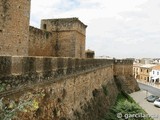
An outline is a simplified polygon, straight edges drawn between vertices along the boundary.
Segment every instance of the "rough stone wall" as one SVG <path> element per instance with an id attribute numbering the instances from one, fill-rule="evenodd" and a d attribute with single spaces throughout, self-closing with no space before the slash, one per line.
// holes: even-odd
<path id="1" fill-rule="evenodd" d="M 13 94 L 11 93 L 7 96 L 4 97 L 9 100 L 11 98 L 16 101 L 23 95 L 27 98 L 28 94 L 38 102 L 38 107 L 37 109 L 30 112 L 25 112 L 19 113 L 19 115 L 20 119 L 27 120 L 48 120 L 52 119 L 57 120 L 62 120 L 66 119 L 75 120 L 97 120 L 104 115 L 111 105 L 113 105 L 116 99 L 116 97 L 118 93 L 116 86 L 113 79 L 113 68 L 111 63 L 110 65 L 101 68 L 93 69 L 90 71 L 86 72 L 82 72 L 79 74 L 74 74 L 73 76 L 69 76 L 66 78 L 60 78 L 58 81 L 54 82 L 46 82 L 42 84 L 31 86 L 31 84 L 29 88 L 23 90 L 19 90 Z M 105 88 L 108 92 L 106 95 L 103 90 L 103 86 L 105 86 Z M 88 61 L 84 61 L 87 65 Z M 85 70 L 85 66 L 81 69 Z"/>
<path id="2" fill-rule="evenodd" d="M 127 72 L 133 64 L 132 61 L 126 60 L 119 61 L 115 60 L 99 59 L 87 59 L 65 58 L 43 57 L 17 57 L 1 56 L 0 59 L 0 91 L 0 97 L 4 97 L 6 101 L 8 101 L 6 105 L 8 105 L 10 100 L 14 100 L 17 104 L 20 98 L 26 99 L 30 97 L 34 99 L 34 102 L 36 102 L 38 107 L 27 110 L 27 112 L 22 112 L 17 115 L 24 120 L 48 120 L 52 119 L 57 120 L 99 120 L 107 111 L 114 103 L 119 90 L 123 90 L 127 92 L 131 92 L 136 91 L 138 87 L 131 75 L 133 71 Z M 120 72 L 122 65 L 125 72 Z"/>
<path id="3" fill-rule="evenodd" d="M 75 32 L 52 32 L 55 39 L 54 38 L 54 42 L 55 46 L 54 45 L 55 52 L 55 56 L 58 57 L 76 57 L 75 54 L 75 38 L 76 40 Z"/>
<path id="4" fill-rule="evenodd" d="M 87 26 L 85 25 L 80 21 L 76 18 L 53 19 L 46 20 L 42 20 L 41 26 L 42 30 L 31 27 L 29 27 L 30 9 L 30 0 L 26 0 L 22 1 L 20 0 L 16 0 L 16 2 L 12 0 L 1 0 L 0 3 L 0 54 L 3 55 L 9 55 L 14 56 L 12 55 L 25 56 L 45 56 L 64 57 L 68 57 L 85 58 L 85 40 L 86 28 Z M 46 32 L 49 31 L 51 32 Z M 52 31 L 52 36 L 51 34 Z"/>
<path id="5" fill-rule="evenodd" d="M 122 75 L 129 76 L 133 76 L 133 61 L 131 60 L 115 60 L 114 63 L 114 75 Z"/>
<path id="6" fill-rule="evenodd" d="M 81 22 L 78 18 L 62 18 L 58 19 L 45 19 L 41 20 L 41 29 L 49 31 L 70 31 L 74 30 L 78 31 L 78 32 L 83 34 L 84 36 L 86 33 L 86 28 L 87 26 Z M 44 29 L 44 24 L 46 24 L 46 29 Z"/>
<path id="7" fill-rule="evenodd" d="M 83 72 L 89 71 L 100 67 L 112 64 L 114 62 L 111 60 L 96 60 L 84 59 L 68 58 L 64 58 L 44 57 L 11 57 L 1 56 L 0 59 L 0 83 L 4 84 L 3 85 L 3 91 L 11 89 L 17 88 L 17 86 L 21 86 L 22 87 L 26 85 L 30 85 L 45 81 L 46 80 L 54 79 L 55 80 L 58 78 L 76 74 Z"/>
<path id="8" fill-rule="evenodd" d="M 85 58 L 85 45 L 86 47 L 85 42 L 85 35 L 82 34 L 78 32 L 77 32 L 74 34 L 78 37 L 76 37 L 75 50 L 75 56 L 77 56 L 79 58 Z"/>
<path id="9" fill-rule="evenodd" d="M 133 75 L 133 61 L 131 60 L 115 60 L 114 63 L 114 73 L 115 81 L 117 84 L 118 87 L 119 85 L 119 90 L 122 90 L 128 92 L 126 93 L 131 93 L 135 91 L 139 90 L 138 84 L 136 80 Z"/>
<path id="10" fill-rule="evenodd" d="M 0 17 L 0 36 L 2 36 L 3 26 L 3 21 L 4 23 L 3 19 L 3 15 L 1 14 Z M 0 13 L 2 13 L 3 13 L 4 9 L 3 10 L 4 6 L 3 8 L 4 4 L 3 6 L 3 0 L 1 0 L 0 3 Z"/>
<path id="11" fill-rule="evenodd" d="M 28 43 L 29 27 L 30 9 L 30 0 L 0 0 L 0 54 L 3 55 L 20 55 L 27 56 L 28 54 Z"/>
<path id="12" fill-rule="evenodd" d="M 48 31 L 41 30 L 37 28 L 31 27 L 30 25 L 29 34 L 29 45 L 28 52 L 29 56 L 55 56 L 54 42 L 54 38 L 52 33 L 50 32 L 46 32 Z"/>
<path id="13" fill-rule="evenodd" d="M 42 20 L 41 23 L 41 29 L 53 32 L 55 37 L 56 42 L 56 46 L 55 49 L 57 52 L 56 56 L 61 57 L 66 57 L 64 56 L 71 57 L 84 58 L 85 56 L 85 41 L 86 25 L 84 25 L 80 20 L 79 22 L 78 18 L 68 18 L 64 19 L 52 19 Z"/>

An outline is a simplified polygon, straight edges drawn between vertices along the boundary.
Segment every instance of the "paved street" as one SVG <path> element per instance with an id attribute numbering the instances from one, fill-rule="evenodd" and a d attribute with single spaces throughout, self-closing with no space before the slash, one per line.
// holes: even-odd
<path id="1" fill-rule="evenodd" d="M 148 102 L 145 98 L 147 98 L 145 97 L 149 95 L 152 94 L 143 90 L 140 91 L 136 92 L 135 92 L 129 95 L 145 110 L 150 116 L 153 116 L 154 120 L 160 120 L 160 108 L 155 107 L 153 104 L 153 103 Z M 143 85 L 141 86 L 140 84 L 140 87 L 145 87 Z M 148 87 L 147 88 L 148 90 Z"/>
<path id="2" fill-rule="evenodd" d="M 152 86 L 141 83 L 138 83 L 141 90 L 147 91 L 152 94 L 156 95 L 160 97 L 160 89 L 158 89 Z"/>

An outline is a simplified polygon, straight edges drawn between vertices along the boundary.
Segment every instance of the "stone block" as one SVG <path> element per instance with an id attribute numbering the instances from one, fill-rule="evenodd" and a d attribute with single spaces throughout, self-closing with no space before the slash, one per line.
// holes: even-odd
<path id="1" fill-rule="evenodd" d="M 29 74 L 27 75 L 31 74 L 35 74 L 36 72 L 36 58 L 34 57 L 24 57 L 23 60 L 22 64 L 22 68 L 23 74 Z"/>
<path id="2" fill-rule="evenodd" d="M 36 72 L 39 73 L 43 73 L 43 57 L 36 57 Z"/>
<path id="3" fill-rule="evenodd" d="M 0 56 L 0 77 L 7 76 L 11 75 L 11 69 L 12 61 L 11 56 Z"/>
<path id="4" fill-rule="evenodd" d="M 11 68 L 12 75 L 21 75 L 22 73 L 22 67 L 23 57 L 18 56 L 14 57 L 16 56 L 12 57 L 12 70 Z"/>

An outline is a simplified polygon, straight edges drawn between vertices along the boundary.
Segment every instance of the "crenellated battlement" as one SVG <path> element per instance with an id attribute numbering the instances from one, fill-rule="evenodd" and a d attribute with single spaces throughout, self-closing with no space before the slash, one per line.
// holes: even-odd
<path id="1" fill-rule="evenodd" d="M 39 36 L 42 40 L 47 40 L 51 35 L 52 37 L 52 33 L 51 32 L 40 29 L 36 28 L 32 26 L 30 26 L 29 29 L 30 32 L 34 34 L 33 35 Z"/>
<path id="2" fill-rule="evenodd" d="M 53 108 L 65 113 L 66 114 L 59 114 L 58 118 L 70 118 L 74 120 L 74 117 L 76 117 L 75 112 L 78 111 L 83 118 L 82 120 L 89 118 L 83 114 L 84 106 L 89 105 L 94 108 L 101 107 L 98 103 L 97 105 L 91 104 L 94 100 L 95 103 L 103 102 L 105 106 L 105 110 L 108 110 L 112 104 L 114 104 L 119 91 L 123 90 L 129 93 L 138 90 L 138 85 L 135 80 L 131 75 L 132 73 L 131 68 L 133 64 L 132 60 L 98 59 L 84 59 L 64 57 L 45 57 L 35 56 L 31 57 L 15 56 L 0 56 L 0 96 L 5 98 L 6 100 L 10 100 L 19 101 L 18 99 L 23 95 L 32 94 L 34 99 L 34 95 L 42 93 L 45 96 L 38 96 L 37 100 L 39 107 L 42 111 L 42 113 L 38 115 L 38 117 L 45 119 L 53 118 L 54 119 L 58 117 L 53 115 Z M 34 114 L 39 110 L 25 113 L 19 116 L 22 120 L 26 118 L 30 120 L 36 120 L 37 116 L 36 117 L 29 114 Z M 108 91 L 107 94 L 104 94 L 104 89 Z M 95 112 L 90 111 L 86 110 L 90 113 L 95 114 Z M 95 117 L 91 116 L 90 117 L 92 119 Z M 105 104 L 107 100 L 109 103 Z M 67 108 L 66 112 L 63 110 Z M 45 114 L 49 112 L 51 114 Z"/>
<path id="3" fill-rule="evenodd" d="M 133 60 L 132 59 L 128 59 L 116 60 L 115 58 L 114 63 L 114 75 L 119 75 L 132 76 L 133 74 L 133 68 L 132 70 L 133 66 Z"/>
<path id="4" fill-rule="evenodd" d="M 85 59 L 85 46 L 86 28 L 88 27 L 77 18 L 48 19 L 42 20 L 40 29 L 29 26 L 30 10 L 30 0 L 0 0 L 0 73 L 0 97 L 4 97 L 5 100 L 9 102 L 14 101 L 16 103 L 20 102 L 22 96 L 26 96 L 23 98 L 33 97 L 34 102 L 36 102 L 36 110 L 18 114 L 17 114 L 20 119 L 34 120 L 41 119 L 51 120 L 50 119 L 62 120 L 66 119 L 77 120 L 77 118 L 81 118 L 81 120 L 92 119 L 98 120 L 100 115 L 102 116 L 101 112 L 106 112 L 110 106 L 114 104 L 119 91 L 123 90 L 129 93 L 138 90 L 138 85 L 132 75 L 133 60 L 127 59 L 120 60 L 114 59 Z M 99 103 L 102 103 L 100 107 Z M 36 97 L 36 95 L 41 95 Z M 91 110 L 86 110 L 90 108 Z"/>
<path id="5" fill-rule="evenodd" d="M 114 74 L 124 75 L 128 74 L 132 74 L 132 71 L 128 71 L 128 67 L 130 70 L 130 66 L 132 66 L 132 61 L 128 60 L 118 60 L 98 59 L 87 59 L 69 58 L 65 57 L 67 58 L 59 57 L 61 58 L 55 57 L 33 57 L 7 56 L 0 56 L 0 80 L 1 82 L 4 86 L 6 90 L 8 90 L 12 88 L 16 88 L 17 86 L 21 86 L 33 84 L 37 84 L 37 83 L 46 81 L 47 80 L 51 80 L 55 81 L 58 78 L 75 75 L 95 70 L 101 68 L 105 67 L 109 67 L 113 70 Z M 124 71 L 127 71 L 127 73 L 122 73 L 122 66 Z M 122 61 L 117 64 L 114 64 L 118 62 L 116 61 Z M 11 86 L 8 89 L 7 86 Z M 128 64 L 123 64 L 123 63 L 127 63 Z"/>
<path id="6" fill-rule="evenodd" d="M 85 58 L 85 47 L 86 27 L 88 27 L 77 18 L 71 18 L 51 19 L 43 19 L 41 25 L 41 29 L 39 29 L 29 26 L 30 14 L 30 0 L 15 0 L 17 1 L 9 0 L 0 0 L 0 55 L 21 56 L 42 56 L 63 57 L 68 57 Z"/>
<path id="7" fill-rule="evenodd" d="M 121 64 L 119 65 L 124 64 L 132 64 L 133 62 L 133 60 L 131 59 L 115 59 L 114 62 L 114 64 L 118 64 L 116 65 Z"/>
<path id="8" fill-rule="evenodd" d="M 86 31 L 87 25 L 86 25 L 83 23 L 77 18 L 62 18 L 58 19 L 45 19 L 41 20 L 41 29 L 49 31 L 55 32 L 59 31 L 57 32 L 70 31 L 76 31 L 84 35 L 85 37 L 85 33 Z"/>

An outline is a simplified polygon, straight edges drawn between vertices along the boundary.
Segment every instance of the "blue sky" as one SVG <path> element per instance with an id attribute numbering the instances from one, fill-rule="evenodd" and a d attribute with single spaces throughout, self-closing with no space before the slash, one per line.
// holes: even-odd
<path id="1" fill-rule="evenodd" d="M 40 27 L 40 19 L 55 18 L 78 17 L 84 24 L 88 25 L 86 35 L 86 49 L 90 49 L 95 50 L 96 56 L 109 56 L 118 58 L 135 57 L 139 58 L 146 57 L 160 57 L 160 13 L 159 15 L 160 7 L 160 0 L 51 0 L 32 0 L 31 7 L 31 18 L 30 22 L 31 26 Z"/>

